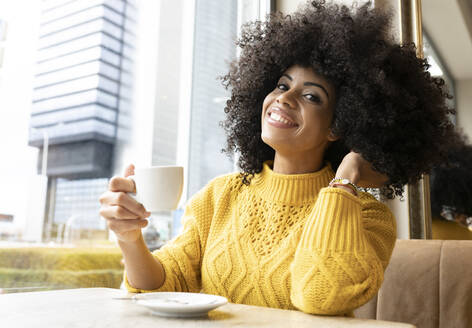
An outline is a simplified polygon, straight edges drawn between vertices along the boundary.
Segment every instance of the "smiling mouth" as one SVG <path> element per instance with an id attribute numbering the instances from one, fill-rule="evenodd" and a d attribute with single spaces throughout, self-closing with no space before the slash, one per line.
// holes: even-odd
<path id="1" fill-rule="evenodd" d="M 268 123 L 274 126 L 278 127 L 289 128 L 296 127 L 299 125 L 289 120 L 274 111 L 270 111 L 267 116 L 267 119 Z"/>

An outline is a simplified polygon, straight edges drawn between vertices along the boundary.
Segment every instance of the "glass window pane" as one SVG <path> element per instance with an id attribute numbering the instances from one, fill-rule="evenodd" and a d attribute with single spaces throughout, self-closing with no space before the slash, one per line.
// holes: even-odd
<path id="1" fill-rule="evenodd" d="M 195 23 L 194 65 L 191 114 L 190 149 L 188 195 L 192 195 L 204 186 L 215 176 L 233 171 L 233 163 L 221 152 L 226 140 L 223 129 L 218 125 L 224 118 L 224 105 L 229 94 L 218 81 L 217 77 L 225 74 L 229 67 L 228 62 L 235 58 L 236 52 L 234 41 L 237 35 L 238 1 L 197 0 L 196 4 Z"/>

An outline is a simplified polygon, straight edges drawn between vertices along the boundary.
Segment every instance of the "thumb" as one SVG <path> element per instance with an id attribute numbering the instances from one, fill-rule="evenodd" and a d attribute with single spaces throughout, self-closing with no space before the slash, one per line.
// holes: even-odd
<path id="1" fill-rule="evenodd" d="M 134 175 L 135 166 L 132 164 L 131 164 L 127 166 L 124 172 L 124 177 L 128 177 L 129 176 Z"/>

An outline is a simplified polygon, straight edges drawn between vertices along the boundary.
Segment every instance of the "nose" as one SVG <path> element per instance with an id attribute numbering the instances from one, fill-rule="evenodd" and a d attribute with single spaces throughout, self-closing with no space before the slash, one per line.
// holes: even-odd
<path id="1" fill-rule="evenodd" d="M 285 105 L 289 107 L 290 108 L 294 108 L 295 106 L 294 94 L 290 91 L 292 90 L 288 90 L 278 95 L 276 99 L 276 102 L 282 105 Z"/>

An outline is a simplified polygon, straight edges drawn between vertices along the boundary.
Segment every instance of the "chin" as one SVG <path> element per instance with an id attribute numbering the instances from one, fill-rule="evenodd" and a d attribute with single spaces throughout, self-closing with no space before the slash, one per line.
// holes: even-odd
<path id="1" fill-rule="evenodd" d="M 293 152 L 295 150 L 294 147 L 293 143 L 288 143 L 286 138 L 281 138 L 283 137 L 277 138 L 264 136 L 262 133 L 261 137 L 262 141 L 276 152 L 283 153 Z"/>

